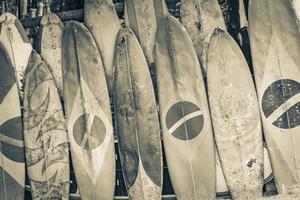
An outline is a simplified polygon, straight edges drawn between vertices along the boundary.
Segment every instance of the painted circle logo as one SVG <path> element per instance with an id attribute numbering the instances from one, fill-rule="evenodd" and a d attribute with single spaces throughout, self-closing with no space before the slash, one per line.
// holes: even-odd
<path id="1" fill-rule="evenodd" d="M 204 124 L 204 118 L 202 113 L 199 107 L 196 105 L 190 102 L 184 101 L 176 103 L 169 109 L 167 113 L 166 120 L 166 125 L 170 134 L 171 134 L 178 139 L 183 140 L 190 140 L 194 138 L 199 135 L 203 128 Z"/>
<path id="2" fill-rule="evenodd" d="M 283 79 L 274 82 L 267 88 L 263 96 L 262 101 L 262 109 L 264 114 L 267 119 L 271 121 L 274 126 L 284 129 L 291 129 L 297 127 L 300 123 L 300 84 L 293 80 L 287 79 Z"/>
<path id="3" fill-rule="evenodd" d="M 91 150 L 96 148 L 102 144 L 105 138 L 106 133 L 106 129 L 104 124 L 102 120 L 96 116 L 95 115 L 93 119 L 89 119 L 90 115 L 89 114 L 86 114 L 82 115 L 75 121 L 73 129 L 73 136 L 77 144 L 83 148 L 87 150 Z M 88 120 L 92 120 L 92 124 L 90 128 L 90 130 L 86 130 L 90 127 L 87 127 L 87 122 Z"/>

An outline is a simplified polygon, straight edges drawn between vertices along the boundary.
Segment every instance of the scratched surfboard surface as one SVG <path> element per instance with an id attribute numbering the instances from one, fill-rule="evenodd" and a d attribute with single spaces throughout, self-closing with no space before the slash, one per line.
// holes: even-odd
<path id="1" fill-rule="evenodd" d="M 121 29 L 119 19 L 113 4 L 112 0 L 86 0 L 84 3 L 84 22 L 86 26 L 93 36 L 100 52 L 101 57 L 103 62 L 104 68 L 106 74 L 106 78 L 110 93 L 112 92 L 113 82 L 113 63 L 115 44 L 118 32 L 119 32 L 120 27 Z"/>
<path id="2" fill-rule="evenodd" d="M 159 26 L 156 37 L 156 61 L 158 85 L 158 91 L 160 110 L 160 117 L 163 130 L 163 139 L 166 157 L 173 187 L 178 200 L 214 199 L 216 194 L 215 187 L 215 169 L 215 164 L 214 145 L 206 93 L 198 59 L 191 40 L 187 32 L 181 23 L 174 18 L 170 16 L 162 19 Z"/>
<path id="3" fill-rule="evenodd" d="M 116 113 L 116 119 L 119 147 L 124 176 L 125 181 L 130 199 L 158 200 L 161 199 L 162 187 L 162 154 L 158 116 L 153 87 L 150 74 L 147 63 L 141 48 L 132 30 L 128 28 L 125 28 L 120 31 L 118 36 L 115 57 L 115 65 L 114 92 Z"/>
<path id="4" fill-rule="evenodd" d="M 208 49 L 207 66 L 207 78 L 209 102 L 214 130 L 215 139 L 225 179 L 233 199 L 255 199 L 262 196 L 263 180 L 263 145 L 261 124 L 258 103 L 255 89 L 251 74 L 245 59 L 239 47 L 231 36 L 221 29 L 217 28 L 212 35 Z"/>
<path id="5" fill-rule="evenodd" d="M 73 21 L 66 24 L 63 35 L 63 73 L 65 113 L 67 118 L 67 122 L 71 151 L 72 161 L 74 168 L 77 183 L 81 196 L 82 200 L 96 200 L 113 199 L 115 180 L 115 161 L 113 133 L 110 106 L 108 92 L 103 65 L 95 42 L 90 34 L 83 24 Z"/>
<path id="6" fill-rule="evenodd" d="M 206 63 L 207 49 L 210 39 L 211 35 L 215 28 L 219 27 L 226 30 L 224 19 L 219 5 L 217 0 L 182 0 L 180 8 L 181 21 L 187 30 L 192 40 L 204 75 L 206 74 Z"/>
<path id="7" fill-rule="evenodd" d="M 62 107 L 56 86 L 53 78 L 46 64 L 41 59 L 40 55 L 34 51 L 33 51 L 31 55 L 27 69 L 24 92 L 23 111 L 24 115 L 23 119 L 24 125 L 24 133 L 27 170 L 30 181 L 32 198 L 37 200 L 41 199 L 60 199 L 64 200 L 68 199 L 70 182 L 69 173 L 69 153 L 66 126 Z"/>
<path id="8" fill-rule="evenodd" d="M 2 44 L 0 44 L 0 114 L 0 184 L 0 199 L 7 200 L 13 199 L 20 200 L 24 200 L 25 174 L 25 160 L 23 136 L 23 131 L 21 113 L 19 94 L 12 63 L 6 50 Z"/>
<path id="9" fill-rule="evenodd" d="M 39 38 L 38 46 L 38 50 L 41 56 L 47 65 L 51 74 L 52 74 L 54 80 L 60 96 L 62 97 L 62 91 L 63 87 L 62 82 L 62 64 L 61 57 L 62 37 L 63 25 L 61 21 L 56 14 L 49 12 L 44 14 L 40 21 Z"/>
<path id="10" fill-rule="evenodd" d="M 154 64 L 153 52 L 155 43 L 155 36 L 157 28 L 156 17 L 153 0 L 125 0 L 125 23 L 126 27 L 130 27 L 132 29 L 140 43 L 142 49 L 145 55 L 148 65 Z"/>
<path id="11" fill-rule="evenodd" d="M 19 20 L 13 15 L 9 13 L 3 13 L 0 17 L 0 42 L 4 47 L 7 51 L 12 63 L 15 70 L 17 83 L 18 87 L 20 91 L 21 99 L 23 95 L 20 89 L 23 87 L 23 81 L 24 75 L 28 62 L 32 49 L 30 42 Z"/>
<path id="12" fill-rule="evenodd" d="M 251 49 L 253 60 L 255 79 L 263 124 L 264 134 L 270 155 L 275 182 L 279 193 L 291 192 L 295 190 L 299 187 L 300 179 L 300 149 L 299 147 L 300 137 L 299 133 L 300 129 L 300 92 L 300 38 L 297 24 L 297 20 L 290 1 L 280 0 L 251 0 L 249 4 L 249 30 Z"/>

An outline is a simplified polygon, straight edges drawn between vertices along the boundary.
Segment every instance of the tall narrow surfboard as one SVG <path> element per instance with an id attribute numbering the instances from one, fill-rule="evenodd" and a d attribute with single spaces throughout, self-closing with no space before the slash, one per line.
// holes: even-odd
<path id="1" fill-rule="evenodd" d="M 63 36 L 63 73 L 64 95 L 65 112 L 67 119 L 68 132 L 69 136 L 72 160 L 78 187 L 83 200 L 109 200 L 113 199 L 115 180 L 115 157 L 113 133 L 110 106 L 108 92 L 103 65 L 95 42 L 92 36 L 84 26 L 78 22 L 73 21 L 66 24 Z"/>
<path id="2" fill-rule="evenodd" d="M 125 10 L 126 8 L 125 23 L 126 27 L 130 27 L 133 31 L 140 43 L 142 49 L 145 55 L 148 65 L 152 65 L 154 62 L 153 54 L 155 42 L 155 36 L 157 28 L 155 11 L 154 6 L 153 0 L 125 0 Z"/>
<path id="3" fill-rule="evenodd" d="M 255 199 L 262 196 L 263 180 L 263 145 L 262 132 L 259 109 L 254 83 L 252 79 L 251 74 L 245 59 L 239 47 L 231 36 L 217 27 L 212 35 L 208 49 L 207 66 L 207 79 L 209 102 L 216 143 L 225 179 L 233 199 Z"/>
<path id="4" fill-rule="evenodd" d="M 9 200 L 13 199 L 18 200 L 24 200 L 25 175 L 25 158 L 23 136 L 23 128 L 22 123 L 20 101 L 18 89 L 15 77 L 14 69 L 8 54 L 2 44 L 0 44 L 0 114 L 0 184 L 0 200 Z"/>
<path id="5" fill-rule="evenodd" d="M 110 93 L 112 93 L 113 81 L 113 63 L 115 44 L 118 32 L 119 32 L 120 27 L 121 29 L 119 19 L 113 4 L 112 0 L 86 0 L 84 3 L 84 22 L 86 26 L 93 36 L 100 52 L 101 57 L 103 62 L 107 82 Z"/>
<path id="6" fill-rule="evenodd" d="M 178 20 L 169 16 L 162 19 L 159 26 L 156 37 L 156 60 L 158 87 L 158 91 L 160 110 L 160 117 L 163 130 L 163 139 L 167 161 L 172 183 L 177 199 L 182 200 L 215 199 L 215 164 L 214 145 L 210 117 L 207 101 L 206 93 L 198 59 L 191 40 L 187 32 Z"/>
<path id="7" fill-rule="evenodd" d="M 58 90 L 60 96 L 62 97 L 62 91 L 63 87 L 62 80 L 62 63 L 61 59 L 62 55 L 61 56 L 62 48 L 62 39 L 63 25 L 61 21 L 56 14 L 49 12 L 41 17 L 40 24 L 39 35 L 38 50 L 41 56 L 49 68 L 49 70 L 52 75 Z"/>
<path id="8" fill-rule="evenodd" d="M 147 63 L 141 48 L 132 30 L 128 28 L 125 28 L 120 31 L 118 36 L 115 57 L 115 76 L 114 80 L 115 114 L 121 162 L 123 169 L 125 182 L 130 199 L 143 200 L 160 200 L 162 191 L 162 154 L 159 122 L 153 87 L 150 74 Z"/>
<path id="9" fill-rule="evenodd" d="M 299 133 L 300 129 L 300 59 L 300 37 L 297 25 L 297 19 L 290 1 L 282 0 L 251 0 L 249 4 L 249 31 L 251 46 L 251 52 L 253 60 L 255 79 L 264 131 L 264 134 L 270 155 L 273 172 L 278 192 L 283 193 L 294 191 L 299 187 L 300 181 L 300 146 L 299 148 L 300 137 Z"/>
<path id="10" fill-rule="evenodd" d="M 9 13 L 3 13 L 0 17 L 0 42 L 6 49 L 10 58 L 16 73 L 17 85 L 20 90 L 23 86 L 23 81 L 24 75 L 28 62 L 32 49 L 32 47 L 24 29 L 23 28 L 19 20 L 13 15 Z M 22 93 L 20 93 L 22 99 Z"/>
<path id="11" fill-rule="evenodd" d="M 183 24 L 188 32 L 191 38 L 200 62 L 201 68 L 204 75 L 206 74 L 206 63 L 207 49 L 211 35 L 215 28 L 219 27 L 225 30 L 226 28 L 222 12 L 219 5 L 217 0 L 182 0 L 180 8 L 181 20 Z"/>
<path id="12" fill-rule="evenodd" d="M 25 147 L 26 151 L 26 160 L 28 176 L 30 180 L 32 198 L 35 200 L 52 199 L 56 199 L 67 200 L 69 195 L 69 184 L 70 180 L 69 175 L 69 152 L 66 126 L 62 107 L 56 86 L 53 78 L 46 64 L 42 61 L 40 57 L 34 50 L 29 61 L 26 76 L 25 86 L 24 90 L 23 113 Z"/>

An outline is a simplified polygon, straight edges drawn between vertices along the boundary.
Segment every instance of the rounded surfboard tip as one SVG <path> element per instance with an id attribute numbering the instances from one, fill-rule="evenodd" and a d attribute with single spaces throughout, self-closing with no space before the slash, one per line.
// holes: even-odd
<path id="1" fill-rule="evenodd" d="M 4 13 L 0 16 L 0 30 L 2 30 L 1 28 L 2 24 L 6 24 L 6 23 L 10 24 L 14 24 L 14 25 L 17 29 L 22 38 L 25 43 L 30 43 L 30 41 L 21 23 L 16 16 L 10 13 L 6 12 Z"/>
<path id="2" fill-rule="evenodd" d="M 57 25 L 61 26 L 63 25 L 59 17 L 55 14 L 51 12 L 48 13 L 44 14 L 46 15 L 43 15 L 40 21 L 40 23 L 42 26 L 46 26 L 50 24 L 59 24 Z"/>

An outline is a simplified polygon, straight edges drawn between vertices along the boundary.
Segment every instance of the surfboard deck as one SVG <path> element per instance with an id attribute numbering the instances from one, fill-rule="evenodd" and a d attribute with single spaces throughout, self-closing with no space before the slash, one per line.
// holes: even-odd
<path id="1" fill-rule="evenodd" d="M 24 113 L 23 119 L 24 125 L 24 135 L 26 154 L 26 160 L 28 176 L 30 180 L 32 198 L 35 200 L 44 199 L 58 199 L 67 200 L 69 195 L 69 184 L 70 180 L 69 175 L 69 153 L 67 133 L 65 121 L 61 103 L 55 83 L 51 73 L 44 61 L 42 61 L 40 55 L 34 51 L 33 51 L 29 60 L 26 77 L 24 92 L 24 99 L 23 103 Z"/>
<path id="2" fill-rule="evenodd" d="M 213 138 L 210 117 L 205 89 L 198 59 L 191 40 L 187 32 L 181 24 L 173 17 L 169 16 L 162 19 L 159 26 L 156 37 L 156 50 L 155 48 L 160 112 L 160 117 L 163 130 L 163 142 L 172 184 L 178 200 L 182 200 L 215 199 L 215 177 L 215 160 Z"/>
<path id="3" fill-rule="evenodd" d="M 0 119 L 0 199 L 7 200 L 13 199 L 20 200 L 24 200 L 25 174 L 25 159 L 23 135 L 23 130 L 21 114 L 20 99 L 13 66 L 8 53 L 4 46 L 0 42 L 0 114 L 1 112 Z"/>
<path id="4" fill-rule="evenodd" d="M 216 152 L 216 190 L 217 196 L 229 196 L 230 194 L 229 190 L 227 186 L 222 168 L 218 154 Z M 265 145 L 264 143 L 264 146 L 264 169 L 264 185 L 268 184 L 269 183 L 273 180 L 273 176 L 272 172 L 271 163 L 270 163 L 268 151 Z"/>
<path id="5" fill-rule="evenodd" d="M 0 42 L 4 47 L 7 51 L 13 65 L 16 75 L 17 84 L 20 91 L 20 96 L 22 100 L 22 92 L 21 88 L 23 88 L 23 80 L 26 69 L 28 62 L 32 49 L 32 47 L 25 31 L 19 20 L 15 16 L 10 13 L 3 13 L 0 17 Z"/>
<path id="6" fill-rule="evenodd" d="M 79 190 L 83 200 L 98 200 L 113 199 L 115 180 L 115 157 L 113 131 L 108 91 L 102 62 L 95 42 L 92 36 L 84 26 L 78 22 L 72 21 L 65 25 L 63 36 L 63 63 L 64 103 L 71 151 L 72 161 Z"/>
<path id="7" fill-rule="evenodd" d="M 233 199 L 255 199 L 262 196 L 263 180 L 263 144 L 261 124 L 258 103 L 254 84 L 246 61 L 239 47 L 231 36 L 220 28 L 217 28 L 212 35 L 208 49 L 207 66 L 207 79 L 209 102 L 216 144 L 225 178 L 227 184 Z"/>
<path id="8" fill-rule="evenodd" d="M 118 33 L 121 27 L 118 16 L 114 7 L 112 0 L 86 0 L 84 3 L 84 22 L 86 26 L 93 36 L 100 52 L 101 57 L 103 62 L 104 68 L 106 74 L 106 78 L 109 90 L 112 94 L 113 82 L 113 64 L 115 44 Z"/>
<path id="9" fill-rule="evenodd" d="M 300 130 L 300 119 L 299 115 L 300 105 L 299 101 L 300 85 L 300 41 L 297 20 L 290 1 L 280 0 L 271 1 L 267 0 L 251 0 L 249 4 L 249 31 L 252 57 L 253 61 L 256 86 L 260 105 L 264 134 L 270 155 L 273 172 L 278 192 L 283 193 L 291 192 L 295 190 L 299 187 L 300 165 L 300 149 L 298 144 L 300 141 L 300 137 L 298 133 Z"/>
<path id="10" fill-rule="evenodd" d="M 162 191 L 162 154 L 159 122 L 153 87 L 150 74 L 146 60 L 137 39 L 131 29 L 125 28 L 120 30 L 117 41 L 115 56 L 115 63 L 114 94 L 115 116 L 117 128 L 118 140 L 121 162 L 123 169 L 125 182 L 130 199 L 160 200 Z"/>
<path id="11" fill-rule="evenodd" d="M 193 42 L 201 67 L 204 76 L 206 76 L 206 62 L 207 50 L 211 35 L 215 28 L 219 27 L 226 31 L 224 19 L 219 5 L 217 0 L 212 0 L 208 1 L 204 0 L 182 0 L 180 8 L 181 21 L 188 32 Z"/>
<path id="12" fill-rule="evenodd" d="M 142 49 L 145 55 L 147 62 L 150 67 L 154 62 L 154 54 L 155 37 L 157 28 L 156 17 L 153 0 L 126 0 L 125 3 L 126 14 L 125 15 L 125 26 L 131 28 L 135 34 L 140 43 Z"/>
<path id="13" fill-rule="evenodd" d="M 49 12 L 42 16 L 40 22 L 40 26 L 38 40 L 38 51 L 43 59 L 47 65 L 51 74 L 52 74 L 54 80 L 60 96 L 61 98 L 63 94 L 62 90 L 63 88 L 62 79 L 62 63 L 61 59 L 62 55 L 61 56 L 62 48 L 61 50 L 62 44 L 62 39 L 63 25 L 61 21 L 56 14 Z"/>

